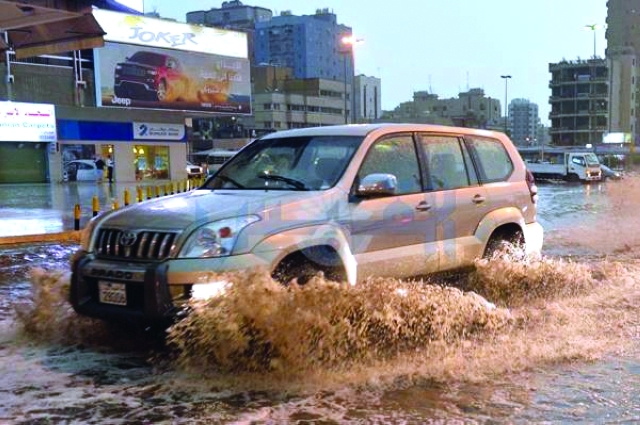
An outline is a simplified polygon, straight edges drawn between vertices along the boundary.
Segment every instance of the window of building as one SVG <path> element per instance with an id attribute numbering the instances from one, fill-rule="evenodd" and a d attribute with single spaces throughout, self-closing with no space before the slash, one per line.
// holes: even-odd
<path id="1" fill-rule="evenodd" d="M 133 149 L 134 155 L 134 163 L 136 179 L 141 180 L 170 179 L 169 156 L 169 146 L 134 145 Z"/>

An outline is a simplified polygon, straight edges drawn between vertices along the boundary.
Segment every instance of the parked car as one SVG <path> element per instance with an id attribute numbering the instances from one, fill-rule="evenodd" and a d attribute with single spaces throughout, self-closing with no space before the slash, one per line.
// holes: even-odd
<path id="1" fill-rule="evenodd" d="M 165 102 L 170 102 L 183 98 L 189 85 L 189 80 L 178 60 L 174 57 L 169 55 L 146 51 L 138 51 L 124 61 L 117 64 L 114 71 L 114 93 L 118 97 Z"/>
<path id="2" fill-rule="evenodd" d="M 200 178 L 206 175 L 203 167 L 194 164 L 188 161 L 187 160 L 187 164 L 186 169 L 188 178 Z"/>
<path id="3" fill-rule="evenodd" d="M 232 157 L 198 190 L 139 203 L 98 216 L 89 223 L 82 235 L 81 247 L 72 260 L 71 304 L 79 314 L 115 321 L 169 322 L 192 296 L 219 288 L 222 273 L 265 267 L 275 279 L 287 284 L 292 278 L 303 284 L 320 271 L 328 278 L 355 284 L 373 276 L 402 278 L 470 267 L 477 258 L 490 255 L 506 241 L 523 243 L 527 253 L 541 251 L 544 230 L 536 220 L 537 187 L 512 142 L 502 133 L 467 128 L 401 124 L 373 124 L 297 129 L 269 134 L 249 144 Z"/>
<path id="4" fill-rule="evenodd" d="M 64 163 L 63 170 L 63 180 L 68 181 L 95 181 L 97 177 L 96 166 L 93 160 L 80 159 L 78 160 L 72 160 Z"/>
<path id="5" fill-rule="evenodd" d="M 603 180 L 610 179 L 615 180 L 619 180 L 623 178 L 622 172 L 614 170 L 607 166 L 603 164 L 599 164 L 602 172 Z"/>

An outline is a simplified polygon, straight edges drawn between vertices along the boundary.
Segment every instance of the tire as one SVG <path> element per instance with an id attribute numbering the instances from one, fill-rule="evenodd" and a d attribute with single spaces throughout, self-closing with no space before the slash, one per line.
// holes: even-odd
<path id="1" fill-rule="evenodd" d="M 299 285 L 303 285 L 309 282 L 313 277 L 320 276 L 335 281 L 341 281 L 346 279 L 343 265 L 338 255 L 332 248 L 325 246 L 314 246 L 294 253 L 285 258 L 278 266 L 272 277 L 284 285 L 289 285 L 294 278 Z"/>
<path id="2" fill-rule="evenodd" d="M 580 179 L 578 175 L 574 173 L 571 173 L 567 175 L 567 179 L 569 182 L 576 183 L 580 181 Z"/>
<path id="3" fill-rule="evenodd" d="M 165 80 L 161 80 L 158 85 L 156 89 L 156 96 L 157 100 L 161 102 L 167 99 L 167 87 L 166 82 Z"/>
<path id="4" fill-rule="evenodd" d="M 517 247 L 524 245 L 524 237 L 521 231 L 516 231 L 518 232 L 508 234 L 506 233 L 499 233 L 492 235 L 486 247 L 482 258 L 487 259 L 493 258 L 503 252 L 508 252 L 512 251 L 517 252 Z"/>

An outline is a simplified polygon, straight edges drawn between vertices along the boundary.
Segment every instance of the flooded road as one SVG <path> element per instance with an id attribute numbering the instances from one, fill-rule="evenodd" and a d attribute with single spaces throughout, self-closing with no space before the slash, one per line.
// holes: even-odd
<path id="1" fill-rule="evenodd" d="M 544 258 L 515 263 L 510 257 L 479 263 L 477 271 L 445 288 L 431 282 L 373 281 L 352 290 L 323 280 L 293 292 L 274 284 L 264 275 L 237 276 L 243 282 L 223 300 L 200 310 L 171 330 L 166 345 L 155 336 L 135 334 L 76 316 L 65 301 L 68 280 L 67 263 L 75 245 L 52 245 L 2 248 L 0 258 L 0 423 L 23 424 L 59 423 L 124 424 L 284 424 L 333 424 L 636 423 L 640 422 L 640 260 L 639 178 L 597 185 L 541 184 L 539 218 L 546 231 Z"/>

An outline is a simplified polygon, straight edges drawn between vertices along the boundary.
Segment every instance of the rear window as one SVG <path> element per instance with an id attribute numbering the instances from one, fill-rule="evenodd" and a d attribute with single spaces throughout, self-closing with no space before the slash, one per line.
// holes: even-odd
<path id="1" fill-rule="evenodd" d="M 497 182 L 506 180 L 512 173 L 514 169 L 513 163 L 507 151 L 504 146 L 500 141 L 493 139 L 477 137 L 466 137 L 465 140 L 477 169 L 479 180 L 483 183 Z"/>

